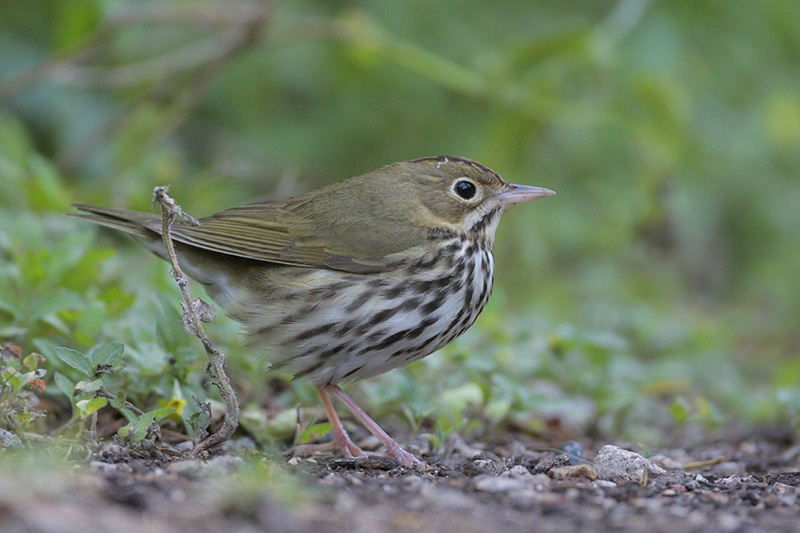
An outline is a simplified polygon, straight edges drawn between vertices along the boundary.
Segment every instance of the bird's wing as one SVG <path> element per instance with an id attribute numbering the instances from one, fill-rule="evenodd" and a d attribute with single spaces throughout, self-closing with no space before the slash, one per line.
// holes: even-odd
<path id="1" fill-rule="evenodd" d="M 200 227 L 179 221 L 172 226 L 171 233 L 175 241 L 211 251 L 255 260 L 296 266 L 324 268 L 357 273 L 379 272 L 387 269 L 390 263 L 379 252 L 373 257 L 349 243 L 350 239 L 343 239 L 319 229 L 314 222 L 285 208 L 284 204 L 276 202 L 260 202 L 226 210 L 200 220 Z M 146 228 L 161 234 L 160 220 L 150 220 L 144 223 Z"/>

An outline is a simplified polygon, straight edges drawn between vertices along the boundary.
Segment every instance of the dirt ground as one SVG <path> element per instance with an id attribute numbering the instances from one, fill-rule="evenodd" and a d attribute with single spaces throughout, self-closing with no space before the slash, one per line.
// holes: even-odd
<path id="1" fill-rule="evenodd" d="M 333 456 L 260 458 L 254 470 L 278 472 L 276 476 L 253 475 L 253 451 L 247 461 L 235 453 L 222 454 L 204 461 L 139 459 L 123 446 L 112 444 L 64 476 L 0 476 L 0 531 L 70 532 L 103 531 L 278 531 L 406 532 L 427 531 L 490 532 L 522 531 L 693 531 L 767 532 L 800 530 L 800 447 L 791 433 L 776 431 L 723 436 L 695 446 L 649 451 L 648 459 L 665 470 L 662 474 L 648 473 L 636 481 L 629 478 L 606 479 L 594 458 L 603 444 L 566 446 L 572 456 L 538 441 L 512 438 L 486 443 L 452 440 L 442 456 L 426 455 L 424 468 L 411 470 L 399 466 L 395 460 L 377 456 L 347 460 Z"/>

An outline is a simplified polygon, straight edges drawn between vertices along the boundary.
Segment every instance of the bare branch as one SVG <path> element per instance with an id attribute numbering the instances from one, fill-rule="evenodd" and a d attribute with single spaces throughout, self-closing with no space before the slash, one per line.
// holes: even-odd
<path id="1" fill-rule="evenodd" d="M 170 233 L 171 224 L 179 217 L 194 225 L 200 224 L 197 220 L 185 213 L 179 205 L 167 193 L 168 187 L 162 186 L 154 188 L 154 206 L 157 202 L 161 206 L 162 216 L 162 236 L 173 276 L 182 293 L 183 300 L 182 305 L 185 325 L 200 339 L 207 354 L 209 362 L 207 372 L 212 381 L 217 387 L 227 407 L 222 425 L 218 431 L 202 439 L 191 452 L 191 456 L 196 456 L 225 442 L 237 428 L 239 423 L 239 407 L 238 400 L 226 372 L 227 361 L 225 355 L 215 349 L 206 335 L 198 309 L 202 309 L 205 316 L 208 312 L 207 308 L 208 304 L 199 304 L 192 300 L 187 288 L 188 282 L 181 269 Z"/>

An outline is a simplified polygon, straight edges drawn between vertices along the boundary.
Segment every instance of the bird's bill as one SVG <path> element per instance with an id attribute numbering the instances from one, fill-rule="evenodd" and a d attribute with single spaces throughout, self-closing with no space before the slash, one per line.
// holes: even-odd
<path id="1" fill-rule="evenodd" d="M 509 189 L 497 196 L 501 205 L 507 205 L 531 201 L 556 194 L 555 192 L 547 188 L 514 184 L 510 184 Z"/>

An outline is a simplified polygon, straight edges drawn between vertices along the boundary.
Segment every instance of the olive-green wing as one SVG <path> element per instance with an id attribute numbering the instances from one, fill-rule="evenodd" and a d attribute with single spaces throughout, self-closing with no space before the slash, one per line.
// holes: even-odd
<path id="1" fill-rule="evenodd" d="M 179 242 L 216 252 L 255 260 L 296 266 L 326 268 L 356 273 L 379 272 L 385 269 L 387 263 L 383 257 L 370 257 L 362 253 L 354 253 L 343 242 L 328 242 L 313 229 L 314 224 L 286 211 L 280 203 L 262 202 L 229 209 L 200 220 L 200 227 L 179 221 L 172 226 L 171 232 L 174 239 Z M 160 220 L 149 220 L 144 224 L 146 228 L 161 234 Z"/>
<path id="2" fill-rule="evenodd" d="M 425 211 L 406 182 L 397 180 L 393 165 L 376 172 L 361 176 L 279 202 L 260 202 L 226 210 L 201 220 L 198 227 L 179 220 L 172 225 L 171 232 L 175 241 L 215 252 L 260 261 L 305 267 L 326 268 L 356 273 L 379 272 L 391 268 L 398 258 L 392 254 L 426 245 L 431 221 L 425 218 Z M 96 216 L 78 215 L 89 220 L 138 235 L 148 230 L 161 235 L 160 216 L 118 209 L 75 206 Z"/>

